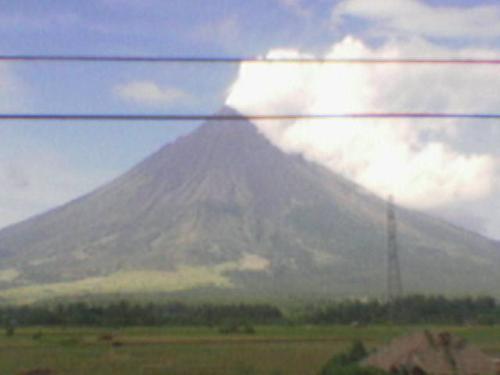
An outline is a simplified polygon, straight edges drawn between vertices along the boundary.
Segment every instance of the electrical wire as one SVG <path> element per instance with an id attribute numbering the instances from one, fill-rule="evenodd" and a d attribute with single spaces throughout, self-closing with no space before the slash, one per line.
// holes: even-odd
<path id="1" fill-rule="evenodd" d="M 116 55 L 29 55 L 20 54 L 16 55 L 0 55 L 0 61 L 21 62 L 45 62 L 90 63 L 136 63 L 140 62 L 145 63 L 214 63 L 239 64 L 243 63 L 274 64 L 430 64 L 475 65 L 500 65 L 500 59 L 460 58 L 369 58 L 274 58 L 246 57 L 205 57 L 183 56 L 138 56 Z"/>
<path id="2" fill-rule="evenodd" d="M 0 55 L 0 61 L 20 62 L 105 63 L 217 63 L 239 64 L 243 63 L 298 64 L 431 64 L 472 65 L 500 65 L 500 59 L 455 58 L 446 58 L 440 59 L 432 58 L 392 59 L 377 58 L 373 59 L 356 58 L 352 59 L 284 58 L 234 57 L 205 57 L 159 56 L 92 55 L 52 55 L 19 54 L 15 55 Z M 221 115 L 191 114 L 36 114 L 0 114 L 0 121 L 79 121 L 184 121 L 215 120 L 220 121 L 259 120 L 334 119 L 402 119 L 406 118 L 417 119 L 466 119 L 495 120 L 500 119 L 500 113 L 422 113 L 401 112 L 397 113 L 350 113 L 328 114 L 306 114 L 248 115 Z"/>
<path id="3" fill-rule="evenodd" d="M 190 121 L 240 121 L 244 120 L 255 121 L 268 121 L 291 120 L 305 119 L 316 120 L 339 119 L 437 119 L 435 120 L 456 119 L 500 120 L 500 113 L 341 113 L 339 114 L 289 114 L 267 115 L 222 115 L 192 114 L 0 114 L 0 121 L 100 121 L 116 121 L 120 122 L 143 121 L 153 122 L 168 121 L 177 121 L 181 122 Z"/>

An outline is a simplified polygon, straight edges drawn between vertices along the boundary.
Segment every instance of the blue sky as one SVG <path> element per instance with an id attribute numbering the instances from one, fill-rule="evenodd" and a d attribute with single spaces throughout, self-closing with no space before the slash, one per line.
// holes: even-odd
<path id="1" fill-rule="evenodd" d="M 359 38 L 368 48 L 377 48 L 397 39 L 398 47 L 415 38 L 424 41 L 434 48 L 462 50 L 479 47 L 483 51 L 500 51 L 500 32 L 494 22 L 500 19 L 498 1 L 457 0 L 398 0 L 374 1 L 368 0 L 168 0 L 0 0 L 0 54 L 95 54 L 201 56 L 248 56 L 263 55 L 274 49 L 285 48 L 321 56 L 349 35 Z M 0 63 L 0 112 L 61 113 L 213 113 L 224 104 L 230 88 L 238 78 L 238 66 L 227 65 L 97 64 Z M 30 124 L 19 122 L 0 125 L 0 219 L 0 227 L 22 219 L 68 200 L 118 175 L 162 145 L 191 130 L 199 124 L 160 125 L 82 124 L 69 127 L 55 124 Z M 500 217 L 494 213 L 484 214 L 485 208 L 500 200 L 497 192 L 487 196 L 434 209 L 451 220 L 500 238 Z M 496 146 L 500 136 L 493 126 L 479 126 L 477 131 L 468 128 L 449 142 L 462 153 L 477 152 L 498 157 Z M 405 9 L 411 9 L 414 22 L 405 22 Z"/>
<path id="2" fill-rule="evenodd" d="M 310 20 L 297 15 L 277 1 L 160 1 L 106 0 L 76 1 L 5 1 L 0 1 L 0 51 L 5 54 L 104 54 L 213 56 L 262 54 L 274 45 L 299 47 L 308 46 L 320 34 L 324 44 L 336 33 L 325 26 L 321 32 L 313 26 Z M 162 65 L 134 64 L 127 65 L 107 64 L 26 64 L 9 65 L 9 71 L 15 74 L 23 88 L 22 103 L 11 107 L 14 111 L 56 113 L 73 112 L 88 113 L 92 112 L 113 113 L 214 112 L 223 104 L 228 87 L 235 78 L 237 66 Z M 171 127 L 149 126 L 145 127 L 125 126 L 46 127 L 25 125 L 21 128 L 17 126 L 9 131 L 23 138 L 33 138 L 57 148 L 80 164 L 97 164 L 118 170 L 130 164 L 172 138 L 192 128 L 185 125 Z M 151 106 L 124 101 L 113 94 L 113 87 L 135 79 L 153 81 L 166 86 L 173 86 L 188 93 L 189 99 Z M 116 149 L 118 157 L 96 159 L 104 150 Z M 318 1 L 317 7 L 328 2 Z M 328 23 L 326 14 L 322 22 Z M 330 36 L 324 35 L 325 29 Z"/>

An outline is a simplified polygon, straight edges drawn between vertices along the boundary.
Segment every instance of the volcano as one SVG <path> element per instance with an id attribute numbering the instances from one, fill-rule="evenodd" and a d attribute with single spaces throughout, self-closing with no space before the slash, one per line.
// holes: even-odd
<path id="1" fill-rule="evenodd" d="M 46 213 L 0 231 L 0 297 L 7 301 L 32 301 L 45 298 L 118 293 L 159 293 L 178 296 L 198 293 L 207 298 L 217 294 L 239 298 L 277 298 L 281 296 L 301 298 L 384 296 L 386 274 L 386 202 L 353 182 L 297 155 L 285 153 L 268 141 L 252 123 L 243 119 L 231 121 L 208 121 L 190 134 L 168 144 L 117 179 L 89 194 Z M 499 246 L 487 238 L 418 212 L 398 207 L 398 235 L 402 276 L 405 290 L 411 292 L 466 294 L 490 293 L 498 296 L 500 257 Z M 220 114 L 239 115 L 230 108 L 225 108 Z"/>

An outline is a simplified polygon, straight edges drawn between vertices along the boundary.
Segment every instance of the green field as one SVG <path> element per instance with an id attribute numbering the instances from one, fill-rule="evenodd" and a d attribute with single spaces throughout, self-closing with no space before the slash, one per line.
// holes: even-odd
<path id="1" fill-rule="evenodd" d="M 317 374 L 322 365 L 334 354 L 348 347 L 353 339 L 360 339 L 371 349 L 383 344 L 393 337 L 418 330 L 425 327 L 387 327 L 379 326 L 361 327 L 329 326 L 325 327 L 315 326 L 309 327 L 268 326 L 256 328 L 256 335 L 221 335 L 216 328 L 183 327 L 108 329 L 84 328 L 52 328 L 38 327 L 17 329 L 13 337 L 0 336 L 0 375 L 15 375 L 25 370 L 37 368 L 49 368 L 59 375 L 107 375 L 111 374 L 130 375 L 189 374 L 231 374 L 302 375 Z M 438 331 L 445 330 L 458 334 L 492 355 L 500 354 L 500 327 L 429 327 Z M 102 337 L 109 333 L 113 335 L 112 339 Z M 39 331 L 42 337 L 34 338 Z"/>

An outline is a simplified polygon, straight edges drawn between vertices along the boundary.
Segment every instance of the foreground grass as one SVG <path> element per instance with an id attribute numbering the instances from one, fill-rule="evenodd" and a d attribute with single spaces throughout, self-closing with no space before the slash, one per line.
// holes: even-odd
<path id="1" fill-rule="evenodd" d="M 306 327 L 269 326 L 257 328 L 256 335 L 220 335 L 216 328 L 184 327 L 130 328 L 118 330 L 90 328 L 54 328 L 38 327 L 18 329 L 13 337 L 0 336 L 0 375 L 16 374 L 23 370 L 35 368 L 51 368 L 59 375 L 107 375 L 114 374 L 127 375 L 192 374 L 196 375 L 257 374 L 276 375 L 281 374 L 314 375 L 332 355 L 347 348 L 353 339 L 360 339 L 370 348 L 375 348 L 400 335 L 424 328 L 420 327 L 386 327 L 380 326 L 358 327 L 333 326 L 323 327 Z M 425 327 L 437 330 L 445 330 L 458 334 L 491 354 L 500 354 L 500 327 Z M 102 340 L 101 335 L 112 332 L 113 340 Z M 32 338 L 39 331 L 42 337 L 36 339 Z"/>

